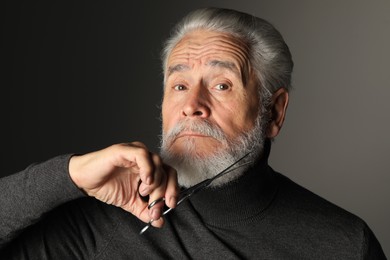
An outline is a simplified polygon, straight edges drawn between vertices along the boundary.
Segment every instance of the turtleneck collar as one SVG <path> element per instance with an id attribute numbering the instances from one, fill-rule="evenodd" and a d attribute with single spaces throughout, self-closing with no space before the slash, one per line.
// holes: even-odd
<path id="1" fill-rule="evenodd" d="M 273 171 L 268 165 L 267 160 L 267 154 L 254 166 L 248 170 L 238 179 L 218 188 L 208 188 L 198 193 L 189 200 L 195 210 L 197 211 L 205 223 L 215 226 L 231 226 L 243 223 L 253 217 L 261 215 L 271 202 L 277 190 L 277 185 Z"/>

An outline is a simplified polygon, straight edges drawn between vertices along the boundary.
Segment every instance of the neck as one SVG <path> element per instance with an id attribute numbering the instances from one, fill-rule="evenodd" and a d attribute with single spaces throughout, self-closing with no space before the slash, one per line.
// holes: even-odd
<path id="1" fill-rule="evenodd" d="M 256 165 L 249 169 L 238 179 L 218 188 L 208 188 L 199 193 L 190 200 L 193 207 L 200 215 L 206 223 L 216 226 L 223 225 L 234 225 L 262 213 L 267 207 L 272 200 L 277 188 L 272 170 L 268 165 L 266 158 L 258 161 Z"/>

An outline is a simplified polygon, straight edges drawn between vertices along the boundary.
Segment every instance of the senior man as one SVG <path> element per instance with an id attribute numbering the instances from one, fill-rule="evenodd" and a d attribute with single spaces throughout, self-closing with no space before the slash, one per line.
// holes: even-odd
<path id="1" fill-rule="evenodd" d="M 1 234 L 2 256 L 19 259 L 61 259 L 188 258 L 203 259 L 207 258 L 314 259 L 385 259 L 382 250 L 374 235 L 364 221 L 301 187 L 269 167 L 267 161 L 272 139 L 277 136 L 283 124 L 288 103 L 291 74 L 293 65 L 289 50 L 279 32 L 267 22 L 247 14 L 225 9 L 207 8 L 194 11 L 184 18 L 175 28 L 163 51 L 164 95 L 162 106 L 163 132 L 160 155 L 151 153 L 141 142 L 118 144 L 102 150 L 83 155 L 64 155 L 30 167 L 24 171 L 1 180 Z M 192 187 L 205 180 L 213 178 L 220 172 L 234 164 L 234 170 L 219 177 L 168 214 L 162 216 L 165 207 L 175 208 L 180 198 L 179 187 Z M 139 235 L 145 223 L 162 228 L 151 228 Z"/>

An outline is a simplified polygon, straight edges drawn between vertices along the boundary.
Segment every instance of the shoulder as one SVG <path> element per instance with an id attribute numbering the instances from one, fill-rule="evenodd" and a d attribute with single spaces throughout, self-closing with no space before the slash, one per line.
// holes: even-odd
<path id="1" fill-rule="evenodd" d="M 313 221 L 321 221 L 344 224 L 352 227 L 357 226 L 361 227 L 365 225 L 363 220 L 354 214 L 346 210 L 322 197 L 296 183 L 282 174 L 275 172 L 279 184 L 278 197 L 278 203 L 282 205 L 286 209 L 297 214 L 300 214 L 313 217 Z"/>
<path id="2" fill-rule="evenodd" d="M 274 205 L 271 210 L 273 218 L 278 219 L 278 222 L 287 227 L 285 231 L 290 233 L 290 237 L 294 237 L 298 242 L 304 244 L 313 251 L 328 252 L 341 257 L 362 257 L 374 252 L 379 255 L 383 254 L 379 243 L 370 229 L 365 222 L 359 217 L 312 192 L 279 173 L 275 173 L 279 188 L 275 198 Z"/>

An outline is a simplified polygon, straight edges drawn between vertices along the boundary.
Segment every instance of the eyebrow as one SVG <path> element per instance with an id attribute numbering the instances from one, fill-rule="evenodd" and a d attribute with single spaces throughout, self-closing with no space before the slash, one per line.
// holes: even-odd
<path id="1" fill-rule="evenodd" d="M 242 81 L 246 86 L 247 78 L 246 74 L 241 74 L 241 72 L 239 68 L 237 67 L 235 63 L 229 61 L 213 60 L 212 60 L 207 63 L 207 65 L 214 67 L 219 67 L 227 69 L 235 74 L 236 74 L 237 77 L 242 79 Z"/>
<path id="2" fill-rule="evenodd" d="M 184 70 L 188 70 L 191 68 L 187 65 L 181 64 L 176 64 L 178 65 L 170 66 L 168 69 L 168 76 L 169 76 L 174 73 L 177 72 L 186 71 Z"/>
<path id="3" fill-rule="evenodd" d="M 235 64 L 235 63 L 227 61 L 215 60 L 211 60 L 205 65 L 208 65 L 212 67 L 219 67 L 227 69 L 238 75 L 240 75 L 239 70 Z"/>
<path id="4" fill-rule="evenodd" d="M 232 62 L 226 61 L 216 60 L 212 60 L 206 63 L 207 66 L 215 67 L 219 67 L 227 69 L 231 71 L 239 76 L 241 76 L 239 70 L 236 65 Z M 176 72 L 181 72 L 187 70 L 191 69 L 190 68 L 188 65 L 182 64 L 176 64 L 178 65 L 170 66 L 168 69 L 168 76 Z"/>

